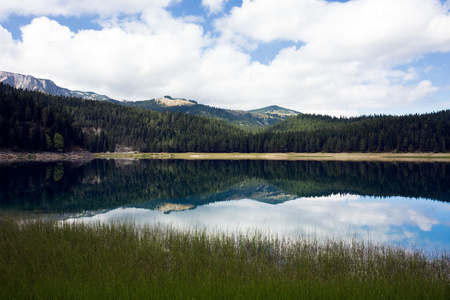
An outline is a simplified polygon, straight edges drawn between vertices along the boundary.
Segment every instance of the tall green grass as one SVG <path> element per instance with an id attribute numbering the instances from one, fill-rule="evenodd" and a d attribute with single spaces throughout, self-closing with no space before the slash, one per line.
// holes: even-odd
<path id="1" fill-rule="evenodd" d="M 291 239 L 257 233 L 223 233 L 209 234 L 201 229 L 181 230 L 166 226 L 151 226 L 141 227 L 128 224 L 63 224 L 40 221 L 15 221 L 2 219 L 0 223 L 0 299 L 7 299 L 203 299 L 427 299 L 450 299 L 450 256 L 442 251 L 431 257 L 420 252 L 386 246 L 374 245 L 356 241 L 320 240 L 308 238 Z"/>

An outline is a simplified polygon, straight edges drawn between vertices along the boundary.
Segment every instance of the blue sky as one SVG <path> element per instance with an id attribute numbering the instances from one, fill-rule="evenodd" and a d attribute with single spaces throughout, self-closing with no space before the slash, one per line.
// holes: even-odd
<path id="1" fill-rule="evenodd" d="M 0 6 L 0 70 L 53 79 L 57 85 L 71 89 L 93 91 L 104 94 L 116 99 L 139 100 L 155 98 L 167 95 L 196 100 L 200 103 L 218 107 L 247 110 L 275 104 L 307 113 L 320 113 L 332 115 L 393 114 L 424 113 L 450 108 L 450 2 L 437 0 L 361 0 L 339 1 L 311 0 L 189 0 L 68 0 L 17 0 Z"/>

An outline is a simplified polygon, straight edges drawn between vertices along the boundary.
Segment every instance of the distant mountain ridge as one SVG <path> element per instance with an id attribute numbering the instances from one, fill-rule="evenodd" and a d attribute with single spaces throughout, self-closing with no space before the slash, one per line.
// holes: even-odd
<path id="1" fill-rule="evenodd" d="M 249 112 L 262 114 L 278 116 L 280 117 L 285 116 L 286 118 L 291 116 L 295 116 L 301 114 L 300 112 L 293 110 L 281 107 L 276 105 L 271 105 L 273 106 L 270 106 L 258 109 L 250 110 Z"/>
<path id="2" fill-rule="evenodd" d="M 268 107 L 249 111 L 223 109 L 200 104 L 193 100 L 188 100 L 181 98 L 174 98 L 170 96 L 163 96 L 165 97 L 155 99 L 130 102 L 117 102 L 123 105 L 148 109 L 155 111 L 176 112 L 219 119 L 227 121 L 236 126 L 249 130 L 258 130 L 278 123 L 292 116 L 300 114 L 299 112 L 273 105 Z"/>
<path id="3" fill-rule="evenodd" d="M 174 98 L 167 95 L 163 97 L 149 100 L 133 101 L 119 101 L 103 95 L 92 92 L 74 91 L 57 86 L 52 80 L 46 79 L 39 79 L 29 75 L 24 75 L 10 72 L 0 71 L 0 82 L 18 88 L 31 91 L 36 91 L 58 96 L 73 97 L 92 100 L 98 100 L 112 102 L 118 104 L 152 110 L 159 112 L 176 112 L 224 120 L 243 129 L 254 131 L 259 131 L 266 127 L 276 124 L 290 117 L 300 114 L 299 112 L 274 105 L 268 107 L 247 111 L 218 108 L 200 104 L 193 100 L 189 100 L 182 98 Z"/>
<path id="4" fill-rule="evenodd" d="M 248 132 L 221 120 L 196 116 L 185 113 L 156 112 L 149 109 L 139 109 L 105 101 L 82 100 L 72 97 L 63 97 L 15 88 L 1 82 L 0 87 L 0 150 L 25 151 L 70 151 L 78 149 L 85 149 L 92 152 L 136 151 L 150 153 L 202 152 L 209 153 L 307 153 L 376 152 L 425 153 L 434 152 L 450 153 L 450 110 L 421 114 L 398 116 L 365 116 L 350 118 L 333 118 L 328 116 L 300 114 L 258 132 Z M 194 103 L 180 107 L 198 107 Z"/>
<path id="5" fill-rule="evenodd" d="M 39 79 L 34 77 L 30 75 L 24 75 L 10 72 L 0 71 L 0 83 L 7 84 L 16 88 L 32 91 L 36 91 L 58 96 L 74 97 L 92 100 L 113 100 L 105 95 L 101 95 L 93 92 L 73 91 L 68 89 L 57 86 L 52 80 L 46 79 Z"/>

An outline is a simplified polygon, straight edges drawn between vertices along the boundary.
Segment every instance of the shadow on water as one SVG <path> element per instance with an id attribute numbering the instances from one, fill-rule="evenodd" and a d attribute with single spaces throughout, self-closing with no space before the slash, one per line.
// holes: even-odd
<path id="1" fill-rule="evenodd" d="M 382 197 L 397 196 L 412 198 L 422 198 L 446 202 L 450 202 L 450 163 L 372 162 L 286 161 L 214 161 L 151 160 L 95 160 L 83 165 L 64 163 L 20 163 L 0 166 L 0 208 L 47 213 L 51 212 L 64 213 L 116 208 L 122 206 L 129 206 L 154 209 L 168 203 L 184 204 L 189 208 L 215 202 L 248 198 L 274 204 L 301 197 L 317 197 L 340 193 Z"/>

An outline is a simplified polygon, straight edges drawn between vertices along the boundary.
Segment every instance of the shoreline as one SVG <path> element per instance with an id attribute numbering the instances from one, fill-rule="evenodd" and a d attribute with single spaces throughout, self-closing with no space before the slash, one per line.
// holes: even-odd
<path id="1" fill-rule="evenodd" d="M 4 163 L 25 162 L 57 162 L 61 161 L 78 162 L 87 162 L 97 158 L 102 159 L 119 159 L 124 160 L 147 159 L 166 159 L 189 160 L 274 160 L 297 161 L 311 160 L 320 161 L 400 161 L 423 162 L 450 162 L 450 153 L 321 153 L 323 152 L 315 153 L 196 153 L 192 152 L 188 153 L 138 153 L 134 152 L 114 153 L 92 153 L 85 151 L 68 152 L 62 153 L 47 152 L 37 153 L 15 152 L 0 152 L 0 164 Z"/>
<path id="2" fill-rule="evenodd" d="M 29 152 L 0 152 L 0 164 L 4 163 L 25 162 L 58 162 L 62 161 L 77 162 L 85 162 L 93 160 L 95 158 L 94 154 L 86 151 L 77 151 L 73 152 L 62 152 L 64 153 L 46 152 L 33 153 Z"/>
<path id="3" fill-rule="evenodd" d="M 96 153 L 94 158 L 117 159 L 168 159 L 191 160 L 280 160 L 295 161 L 308 160 L 331 161 L 415 161 L 419 162 L 424 161 L 431 161 L 450 162 L 450 153 L 321 153 L 323 152 L 315 153 L 196 153 L 193 152 L 189 153 Z"/>

